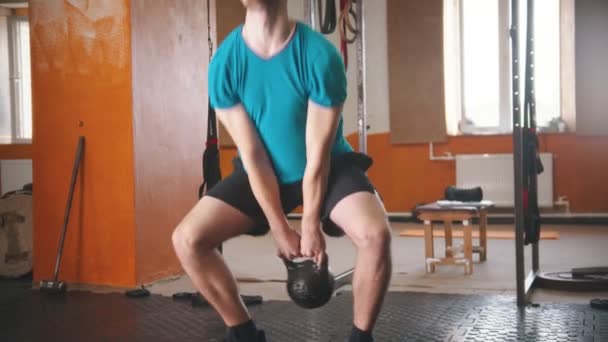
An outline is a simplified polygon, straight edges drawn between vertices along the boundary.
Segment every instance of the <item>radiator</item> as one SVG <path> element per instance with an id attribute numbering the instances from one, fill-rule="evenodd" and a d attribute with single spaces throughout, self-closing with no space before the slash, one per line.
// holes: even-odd
<path id="1" fill-rule="evenodd" d="M 472 187 L 481 186 L 484 194 L 484 199 L 492 201 L 499 207 L 514 207 L 514 187 L 513 154 L 484 154 L 482 155 L 458 155 L 455 157 L 456 161 L 456 182 L 458 187 L 468 188 Z M 540 155 L 544 168 L 544 172 L 538 176 L 538 202 L 540 207 L 553 207 L 553 155 L 550 153 L 541 153 Z"/>
<path id="2" fill-rule="evenodd" d="M 22 189 L 23 185 L 32 182 L 32 160 L 0 160 L 0 184 L 2 194 L 12 191 Z"/>

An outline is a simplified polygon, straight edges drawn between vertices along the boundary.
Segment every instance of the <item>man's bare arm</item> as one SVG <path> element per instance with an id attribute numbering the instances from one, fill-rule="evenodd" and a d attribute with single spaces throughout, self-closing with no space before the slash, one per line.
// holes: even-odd
<path id="1" fill-rule="evenodd" d="M 307 162 L 303 182 L 303 196 L 304 206 L 303 223 L 319 221 L 320 213 L 326 190 L 330 168 L 331 156 L 331 148 L 336 137 L 336 133 L 341 114 L 342 106 L 330 107 L 330 108 L 319 106 L 310 100 L 307 118 L 306 135 L 306 146 Z M 305 224 L 304 227 L 318 227 L 318 225 L 311 225 Z"/>
<path id="2" fill-rule="evenodd" d="M 252 190 L 269 223 L 270 227 L 274 233 L 278 232 L 282 233 L 290 227 L 284 214 L 280 198 L 279 185 L 270 160 L 255 128 L 243 106 L 240 104 L 228 109 L 217 110 L 218 117 L 224 125 L 238 147 L 242 161 L 247 171 Z M 286 257 L 291 258 L 295 257 L 299 252 L 285 250 L 287 247 L 278 242 L 280 251 Z"/>

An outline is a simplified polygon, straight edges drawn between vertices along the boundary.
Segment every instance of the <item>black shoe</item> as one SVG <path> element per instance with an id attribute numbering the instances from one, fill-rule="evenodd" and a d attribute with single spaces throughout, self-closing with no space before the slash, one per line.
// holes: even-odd
<path id="1" fill-rule="evenodd" d="M 235 337 L 236 336 L 229 335 L 222 340 L 222 342 L 267 342 L 265 335 L 265 332 L 262 330 L 258 330 L 254 339 L 240 340 Z"/>

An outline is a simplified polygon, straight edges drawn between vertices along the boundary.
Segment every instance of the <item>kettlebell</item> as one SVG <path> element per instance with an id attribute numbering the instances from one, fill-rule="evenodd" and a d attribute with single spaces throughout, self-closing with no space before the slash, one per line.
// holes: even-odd
<path id="1" fill-rule="evenodd" d="M 328 266 L 327 257 L 320 267 L 312 259 L 300 259 L 290 260 L 283 258 L 287 271 L 287 292 L 294 303 L 303 308 L 310 309 L 318 308 L 324 305 L 331 299 L 334 289 L 334 276 Z"/>

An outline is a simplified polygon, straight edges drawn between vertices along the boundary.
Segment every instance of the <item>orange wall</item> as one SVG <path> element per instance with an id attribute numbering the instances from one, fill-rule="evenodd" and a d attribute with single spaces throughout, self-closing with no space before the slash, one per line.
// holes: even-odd
<path id="1" fill-rule="evenodd" d="M 36 189 L 34 201 L 34 276 L 36 280 L 51 277 L 65 208 L 77 136 L 85 135 L 86 143 L 83 166 L 75 195 L 62 264 L 61 278 L 66 281 L 124 286 L 135 285 L 135 270 L 133 157 L 130 49 L 129 0 L 110 0 L 89 8 L 86 2 L 70 2 L 58 0 L 30 0 L 33 107 L 33 177 Z"/>
<path id="2" fill-rule="evenodd" d="M 455 162 L 429 161 L 428 144 L 412 145 L 391 145 L 388 134 L 371 135 L 368 140 L 369 153 L 375 159 L 375 164 L 369 173 L 371 178 L 383 196 L 390 211 L 410 211 L 413 206 L 418 203 L 437 200 L 441 197 L 446 186 L 455 184 Z M 608 212 L 608 184 L 605 180 L 604 172 L 608 167 L 608 137 L 583 137 L 570 134 L 548 134 L 540 136 L 540 151 L 554 153 L 554 196 L 567 196 L 570 201 L 572 212 Z M 435 154 L 439 155 L 445 152 L 456 154 L 499 153 L 510 153 L 512 149 L 512 139 L 510 135 L 470 136 L 450 137 L 446 144 L 436 144 Z"/>
<path id="3" fill-rule="evenodd" d="M 32 151 L 33 149 L 31 144 L 0 144 L 0 159 L 32 159 Z"/>
<path id="4" fill-rule="evenodd" d="M 374 161 L 374 165 L 369 172 L 369 176 L 383 197 L 387 210 L 394 212 L 408 212 L 418 203 L 434 201 L 442 197 L 445 187 L 456 183 L 455 162 L 430 161 L 428 144 L 402 145 L 391 145 L 389 133 L 368 135 L 368 150 Z M 585 137 L 572 134 L 545 134 L 540 136 L 540 151 L 554 153 L 554 196 L 567 196 L 571 206 L 571 211 L 577 213 L 608 212 L 608 183 L 604 172 L 608 169 L 608 137 Z M 453 154 L 508 153 L 512 152 L 512 137 L 508 134 L 494 136 L 468 136 L 450 137 L 445 144 L 435 144 L 435 154 L 440 155 L 447 151 Z M 221 154 L 222 173 L 225 177 L 232 169 L 230 161 L 237 152 L 232 148 L 223 148 Z M 356 147 L 357 135 L 349 135 L 348 140 Z"/>

